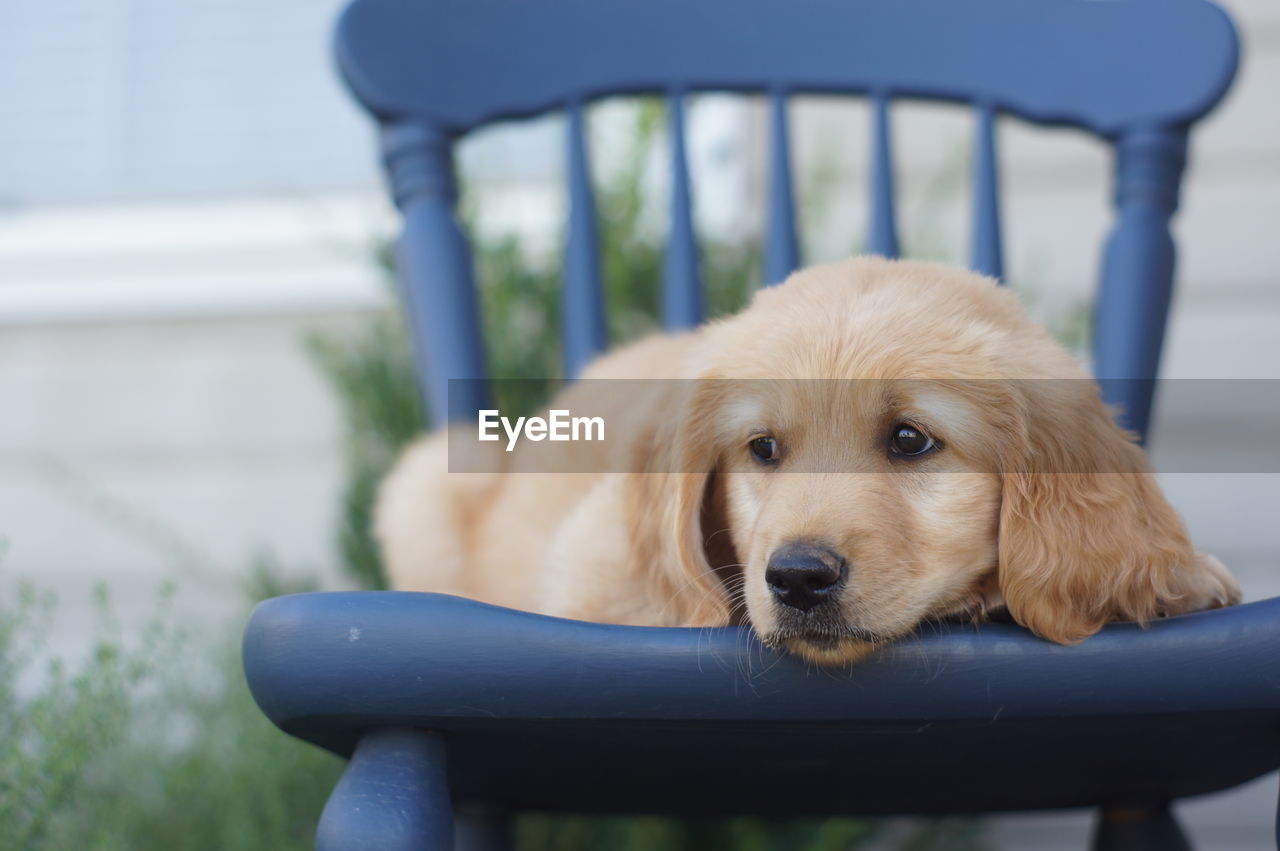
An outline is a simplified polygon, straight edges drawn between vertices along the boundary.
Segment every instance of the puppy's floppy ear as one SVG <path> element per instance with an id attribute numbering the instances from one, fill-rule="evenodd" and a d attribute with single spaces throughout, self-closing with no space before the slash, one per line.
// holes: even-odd
<path id="1" fill-rule="evenodd" d="M 1079 642 L 1113 619 L 1144 622 L 1159 617 L 1240 602 L 1239 587 L 1218 561 L 1193 549 L 1183 522 L 1161 494 L 1144 453 L 1114 422 L 1091 381 L 1066 379 L 1020 381 L 1025 429 L 1005 463 L 999 537 L 999 578 L 1002 593 L 1013 618 L 1042 637 L 1060 643 Z"/>
<path id="2" fill-rule="evenodd" d="M 685 626 L 713 626 L 729 624 L 729 608 L 726 594 L 707 557 L 702 519 L 716 459 L 715 430 L 708 421 L 713 400 L 699 386 L 702 382 L 672 381 L 672 406 L 653 413 L 660 419 L 640 437 L 626 487 L 630 569 L 641 572 L 652 602 L 658 606 L 663 622 Z"/>

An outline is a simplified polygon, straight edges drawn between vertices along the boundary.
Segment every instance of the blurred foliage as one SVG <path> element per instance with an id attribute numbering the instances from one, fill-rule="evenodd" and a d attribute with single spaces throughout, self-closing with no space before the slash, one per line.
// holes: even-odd
<path id="1" fill-rule="evenodd" d="M 218 851 L 225 849 L 299 850 L 312 848 L 315 820 L 343 766 L 336 757 L 280 733 L 262 714 L 248 694 L 240 664 L 239 627 L 226 636 L 186 635 L 175 629 L 168 614 L 171 590 L 162 590 L 153 620 L 132 643 L 122 637 L 105 590 L 97 591 L 98 625 L 90 652 L 74 666 L 52 653 L 47 643 L 55 612 L 55 599 L 25 583 L 0 610 L 0 851 L 64 851 L 69 848 L 108 851 Z M 266 590 L 284 590 L 277 582 Z"/>
<path id="2" fill-rule="evenodd" d="M 525 816 L 520 822 L 516 838 L 521 851 L 577 851 L 581 849 L 609 849 L 619 851 L 774 851 L 846 851 L 863 845 L 878 834 L 876 822 L 848 819 L 809 819 L 769 820 L 751 817 L 723 820 L 697 819 L 683 820 L 655 817 L 611 818 L 570 818 L 543 816 Z"/>
<path id="3" fill-rule="evenodd" d="M 311 353 L 341 401 L 346 430 L 345 445 L 346 478 L 341 497 L 337 544 L 345 569 L 361 588 L 385 588 L 385 581 L 377 548 L 371 532 L 373 502 L 378 484 L 401 448 L 423 430 L 424 414 L 404 323 L 398 315 L 379 315 L 357 335 L 311 334 L 307 340 Z"/>

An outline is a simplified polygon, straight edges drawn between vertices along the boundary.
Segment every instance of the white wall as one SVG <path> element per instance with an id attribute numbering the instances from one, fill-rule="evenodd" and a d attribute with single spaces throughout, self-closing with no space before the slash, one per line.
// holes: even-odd
<path id="1" fill-rule="evenodd" d="M 340 0 L 84 0 L 7 0 L 0 12 L 0 122 L 6 129 L 0 144 L 0 198 L 16 204 L 272 190 L 281 192 L 366 186 L 374 179 L 375 164 L 368 155 L 370 133 L 355 117 L 355 109 L 340 93 L 329 56 L 329 34 Z"/>

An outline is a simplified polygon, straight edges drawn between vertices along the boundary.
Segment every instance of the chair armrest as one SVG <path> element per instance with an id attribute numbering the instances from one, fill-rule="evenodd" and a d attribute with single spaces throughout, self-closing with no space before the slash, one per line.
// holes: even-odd
<path id="1" fill-rule="evenodd" d="M 287 596 L 262 602 L 249 618 L 244 647 L 245 668 L 254 698 L 276 725 L 306 737 L 307 719 L 351 719 L 351 728 L 410 720 L 422 723 L 469 718 L 626 719 L 656 721 L 801 721 L 976 720 L 1264 709 L 1280 709 L 1280 598 L 1154 622 L 1146 627 L 1114 623 L 1078 646 L 1049 644 L 1014 624 L 926 625 L 921 633 L 886 647 L 866 661 L 844 668 L 819 668 L 762 646 L 748 628 L 683 629 L 615 626 L 548 617 L 439 594 L 399 592 L 329 592 Z M 325 745 L 349 753 L 351 737 L 324 735 Z"/>
<path id="2" fill-rule="evenodd" d="M 252 614 L 245 637 L 245 668 L 253 695 L 269 718 L 287 732 L 347 756 L 368 731 L 413 728 L 435 732 L 446 746 L 452 799 L 513 811 L 658 812 L 694 815 L 955 813 L 1156 802 L 1227 788 L 1280 766 L 1280 598 L 1138 626 L 1116 623 L 1078 646 L 1054 646 L 1011 624 L 932 625 L 847 669 L 818 668 L 763 647 L 748 628 L 682 629 L 611 626 L 546 617 L 441 595 L 395 592 L 301 594 L 265 601 Z"/>

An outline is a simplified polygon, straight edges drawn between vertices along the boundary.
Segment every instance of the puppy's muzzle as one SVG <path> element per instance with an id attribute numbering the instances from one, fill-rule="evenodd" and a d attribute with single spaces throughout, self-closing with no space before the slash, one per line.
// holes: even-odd
<path id="1" fill-rule="evenodd" d="M 843 558 L 826 546 L 808 541 L 797 541 L 784 544 L 773 552 L 768 561 L 765 579 L 776 601 L 787 607 L 806 612 L 823 603 L 834 600 L 836 593 L 843 585 L 847 576 L 847 565 Z"/>

